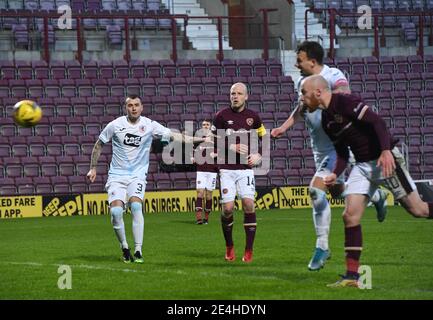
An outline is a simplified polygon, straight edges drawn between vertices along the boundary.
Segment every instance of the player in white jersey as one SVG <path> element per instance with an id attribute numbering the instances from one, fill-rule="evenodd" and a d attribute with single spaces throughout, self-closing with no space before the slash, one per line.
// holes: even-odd
<path id="1" fill-rule="evenodd" d="M 177 140 L 191 143 L 205 140 L 201 138 L 186 137 L 179 133 L 174 132 L 155 121 L 141 115 L 143 108 L 140 98 L 136 95 L 127 97 L 125 102 L 126 108 L 126 116 L 122 116 L 109 123 L 102 131 L 92 151 L 90 170 L 87 175 L 91 183 L 96 179 L 96 167 L 103 145 L 111 141 L 113 153 L 106 185 L 110 207 L 111 219 L 115 233 L 119 241 L 123 254 L 123 260 L 126 264 L 130 262 L 143 263 L 142 248 L 144 225 L 144 220 L 142 212 L 142 203 L 145 191 L 147 174 L 149 165 L 149 157 L 151 145 L 154 138 L 164 141 Z M 123 217 L 124 208 L 128 202 L 130 207 L 133 221 L 132 228 L 135 246 L 134 251 L 134 257 L 132 257 L 126 238 Z"/>
<path id="2" fill-rule="evenodd" d="M 313 112 L 308 112 L 300 102 L 283 125 L 270 131 L 273 138 L 279 138 L 298 121 L 304 118 L 310 137 L 313 154 L 316 167 L 316 172 L 310 184 L 309 189 L 311 199 L 313 207 L 313 219 L 317 236 L 316 245 L 313 256 L 308 265 L 310 271 L 320 270 L 330 256 L 329 246 L 328 242 L 331 218 L 329 202 L 326 197 L 326 191 L 330 191 L 331 195 L 335 198 L 341 196 L 345 189 L 344 182 L 344 172 L 338 179 L 336 184 L 329 188 L 323 183 L 323 178 L 331 173 L 334 168 L 337 157 L 333 143 L 325 133 L 322 127 L 322 111 L 319 109 Z M 300 95 L 300 88 L 304 78 L 310 75 L 319 74 L 325 78 L 328 83 L 331 90 L 335 93 L 350 93 L 349 83 L 343 72 L 336 68 L 331 68 L 323 63 L 324 51 L 319 43 L 311 41 L 304 41 L 297 49 L 297 62 L 295 66 L 301 70 L 301 76 L 297 83 L 297 87 L 298 95 Z M 386 193 L 379 189 L 371 199 L 378 213 L 378 220 L 383 221 L 386 214 Z"/>

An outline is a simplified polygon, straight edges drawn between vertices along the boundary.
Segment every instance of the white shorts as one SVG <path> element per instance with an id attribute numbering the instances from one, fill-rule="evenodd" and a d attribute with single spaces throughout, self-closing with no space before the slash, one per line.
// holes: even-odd
<path id="1" fill-rule="evenodd" d="M 316 172 L 314 176 L 315 177 L 319 177 L 323 179 L 325 177 L 331 174 L 335 166 L 337 159 L 337 155 L 335 150 L 325 154 L 314 154 L 314 159 L 316 167 Z M 337 178 L 337 184 L 344 184 L 345 180 L 345 171 L 338 177 Z"/>
<path id="2" fill-rule="evenodd" d="M 237 193 L 241 199 L 248 198 L 254 200 L 255 198 L 255 188 L 254 171 L 251 169 L 234 170 L 220 169 L 220 179 L 221 199 L 221 203 L 233 202 L 235 199 Z"/>
<path id="3" fill-rule="evenodd" d="M 392 151 L 395 161 L 396 169 L 391 177 L 384 179 L 382 173 L 382 167 L 376 167 L 377 160 L 367 162 L 357 163 L 353 167 L 348 179 L 345 194 L 363 194 L 369 196 L 370 199 L 380 184 L 391 191 L 397 201 L 398 200 L 416 190 L 416 185 L 406 169 L 406 165 L 403 157 L 399 150 L 395 147 Z"/>
<path id="4" fill-rule="evenodd" d="M 211 191 L 215 190 L 216 186 L 216 182 L 217 174 L 216 172 L 207 172 L 197 171 L 196 182 L 196 189 L 205 189 Z"/>
<path id="5" fill-rule="evenodd" d="M 145 180 L 134 177 L 110 177 L 109 175 L 105 188 L 108 194 L 109 205 L 116 200 L 121 200 L 124 204 L 128 203 L 129 199 L 132 197 L 137 197 L 143 200 L 145 192 L 146 182 Z"/>

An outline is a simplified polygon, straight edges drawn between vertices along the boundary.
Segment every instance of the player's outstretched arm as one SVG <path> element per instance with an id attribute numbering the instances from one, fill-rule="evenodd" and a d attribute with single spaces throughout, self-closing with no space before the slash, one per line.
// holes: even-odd
<path id="1" fill-rule="evenodd" d="M 209 143 L 213 143 L 213 137 L 209 136 L 210 137 L 201 138 L 203 137 L 194 137 L 186 135 L 176 132 L 171 132 L 171 138 L 173 141 L 187 143 L 199 143 L 204 142 Z"/>
<path id="2" fill-rule="evenodd" d="M 293 111 L 287 120 L 279 127 L 272 129 L 271 133 L 271 137 L 276 139 L 279 138 L 297 122 L 302 118 L 301 112 L 302 108 L 302 107 L 299 103 L 298 105 Z"/>
<path id="3" fill-rule="evenodd" d="M 103 143 L 102 141 L 98 139 L 95 144 L 92 151 L 91 158 L 90 169 L 88 173 L 87 174 L 87 179 L 88 177 L 91 183 L 95 182 L 96 176 L 96 168 L 98 160 L 102 151 Z"/>

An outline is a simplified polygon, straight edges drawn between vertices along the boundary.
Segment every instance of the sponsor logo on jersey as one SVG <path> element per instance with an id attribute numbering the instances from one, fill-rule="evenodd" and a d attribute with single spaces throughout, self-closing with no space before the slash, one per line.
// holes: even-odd
<path id="1" fill-rule="evenodd" d="M 125 130 L 127 128 L 120 128 L 119 131 L 121 132 Z"/>
<path id="2" fill-rule="evenodd" d="M 123 144 L 134 147 L 139 147 L 141 140 L 141 138 L 142 137 L 127 133 L 125 136 Z"/>
<path id="3" fill-rule="evenodd" d="M 229 125 L 233 125 L 234 121 L 232 120 L 228 120 L 227 123 Z"/>
<path id="4" fill-rule="evenodd" d="M 246 122 L 248 126 L 252 126 L 254 122 L 254 119 L 252 118 L 248 118 L 247 117 Z"/>
<path id="5" fill-rule="evenodd" d="M 233 134 L 246 134 L 250 133 L 251 130 L 241 129 L 237 130 L 231 129 L 226 129 L 226 135 L 229 136 Z"/>

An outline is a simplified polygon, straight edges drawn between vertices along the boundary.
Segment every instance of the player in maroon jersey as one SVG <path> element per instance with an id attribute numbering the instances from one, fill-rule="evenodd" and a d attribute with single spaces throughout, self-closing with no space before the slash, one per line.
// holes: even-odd
<path id="1" fill-rule="evenodd" d="M 354 95 L 332 94 L 325 79 L 319 75 L 309 77 L 304 83 L 302 89 L 302 100 L 307 107 L 309 112 L 322 108 L 322 126 L 324 130 L 334 143 L 338 156 L 336 165 L 332 173 L 324 179 L 325 184 L 332 186 L 341 172 L 345 169 L 349 156 L 349 148 L 353 152 L 356 162 L 349 176 L 345 193 L 345 200 L 346 204 L 343 216 L 345 231 L 346 273 L 341 280 L 328 286 L 334 287 L 357 286 L 359 275 L 358 271 L 360 257 L 362 249 L 362 232 L 360 222 L 370 197 L 381 184 L 392 192 L 395 198 L 409 213 L 418 218 L 433 218 L 433 204 L 422 201 L 414 183 L 406 168 L 404 159 L 396 145 L 398 140 L 394 139 L 387 128 L 385 121 L 358 97 Z"/>
<path id="2" fill-rule="evenodd" d="M 213 143 L 201 143 L 200 145 L 196 146 L 192 160 L 196 165 L 197 170 L 196 185 L 197 192 L 196 211 L 196 224 L 208 224 L 209 215 L 212 208 L 212 193 L 215 189 L 218 170 L 216 163 L 216 154 L 214 151 L 214 147 Z M 195 133 L 203 137 L 209 136 L 212 123 L 209 119 L 202 120 L 202 126 L 198 133 Z M 202 220 L 203 204 L 205 204 L 205 215 Z"/>
<path id="3" fill-rule="evenodd" d="M 245 106 L 248 96 L 247 87 L 242 83 L 236 83 L 231 87 L 230 94 L 231 106 L 218 112 L 214 120 L 214 126 L 219 138 L 216 142 L 220 179 L 221 199 L 223 206 L 223 213 L 221 217 L 222 228 L 226 244 L 226 251 L 225 260 L 230 261 L 235 260 L 235 253 L 232 238 L 234 202 L 236 194 L 241 198 L 244 215 L 244 227 L 246 235 L 246 243 L 243 261 L 248 263 L 252 261 L 253 246 L 256 230 L 255 195 L 255 189 L 254 172 L 252 168 L 260 163 L 261 157 L 257 139 L 265 135 L 266 131 L 258 114 Z"/>

